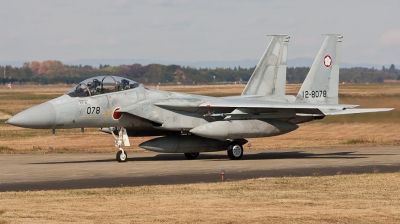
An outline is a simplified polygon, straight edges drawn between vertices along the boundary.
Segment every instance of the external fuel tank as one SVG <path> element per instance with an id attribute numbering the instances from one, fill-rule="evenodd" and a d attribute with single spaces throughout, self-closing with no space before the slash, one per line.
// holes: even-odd
<path id="1" fill-rule="evenodd" d="M 228 146 L 233 142 L 228 140 L 222 141 L 213 139 L 205 138 L 193 135 L 182 135 L 178 136 L 167 136 L 156 138 L 142 143 L 138 146 L 147 150 L 158 152 L 169 153 L 184 153 L 207 152 L 220 151 L 227 150 Z M 243 139 L 234 140 L 242 145 L 248 142 L 244 139 Z"/>
<path id="2" fill-rule="evenodd" d="M 190 131 L 192 134 L 203 137 L 208 138 L 220 140 L 237 139 L 252 138 L 273 136 L 282 134 L 287 133 L 294 130 L 298 128 L 298 125 L 290 122 L 275 120 L 230 120 L 228 121 L 218 121 L 205 124 L 192 129 Z"/>

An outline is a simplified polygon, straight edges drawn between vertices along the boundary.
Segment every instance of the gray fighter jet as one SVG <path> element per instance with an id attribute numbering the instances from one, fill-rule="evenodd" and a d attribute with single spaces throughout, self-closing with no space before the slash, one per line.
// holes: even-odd
<path id="1" fill-rule="evenodd" d="M 247 142 L 246 138 L 275 136 L 290 132 L 298 128 L 297 124 L 323 118 L 328 115 L 335 115 L 387 111 L 393 108 L 355 109 L 358 105 L 348 105 L 338 104 L 339 63 L 342 35 L 328 34 L 297 96 L 285 95 L 287 50 L 289 39 L 288 35 L 274 35 L 269 45 L 258 64 L 243 92 L 240 96 L 222 97 L 213 97 L 148 89 L 134 81 L 123 77 L 109 76 L 94 77 L 83 81 L 74 87 L 64 95 L 21 112 L 9 119 L 6 123 L 21 127 L 39 129 L 58 129 L 96 127 L 114 137 L 115 145 L 119 150 L 116 156 L 117 161 L 122 162 L 127 161 L 127 153 L 122 149 L 122 145 L 130 146 L 129 136 L 161 136 L 142 143 L 138 146 L 148 150 L 166 153 L 183 153 L 189 159 L 194 159 L 202 152 L 207 152 L 227 150 L 229 158 L 236 160 L 243 156 L 243 145 Z"/>

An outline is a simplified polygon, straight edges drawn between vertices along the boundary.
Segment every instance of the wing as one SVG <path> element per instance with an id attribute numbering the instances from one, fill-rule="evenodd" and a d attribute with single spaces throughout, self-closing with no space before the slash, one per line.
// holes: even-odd
<path id="1" fill-rule="evenodd" d="M 301 103 L 279 102 L 274 102 L 248 99 L 246 98 L 237 98 L 231 99 L 225 98 L 213 98 L 213 100 L 205 99 L 207 100 L 199 100 L 195 102 L 185 102 L 185 100 L 179 99 L 173 99 L 155 103 L 154 105 L 165 109 L 193 113 L 201 113 L 208 116 L 215 117 L 224 117 L 224 119 L 262 119 L 295 117 L 297 115 L 321 116 L 325 116 L 325 113 L 333 113 L 342 111 L 351 108 L 357 107 L 359 105 L 335 104 L 313 104 Z"/>

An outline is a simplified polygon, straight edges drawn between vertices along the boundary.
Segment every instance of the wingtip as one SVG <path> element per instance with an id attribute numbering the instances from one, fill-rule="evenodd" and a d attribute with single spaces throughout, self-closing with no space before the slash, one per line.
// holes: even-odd
<path id="1" fill-rule="evenodd" d="M 290 36 L 286 34 L 266 34 L 266 36 L 288 36 L 286 37 L 290 38 Z"/>
<path id="2" fill-rule="evenodd" d="M 343 36 L 340 34 L 322 34 L 320 35 L 327 36 L 335 36 L 341 40 L 342 38 L 343 40 Z"/>

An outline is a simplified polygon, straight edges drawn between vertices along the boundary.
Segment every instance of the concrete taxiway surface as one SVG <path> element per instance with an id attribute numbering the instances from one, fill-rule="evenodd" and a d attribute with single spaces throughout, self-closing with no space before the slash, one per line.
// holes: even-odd
<path id="1" fill-rule="evenodd" d="M 235 161 L 229 160 L 225 152 L 203 153 L 195 160 L 186 160 L 183 154 L 161 154 L 150 152 L 128 153 L 129 161 L 125 163 L 118 163 L 115 159 L 115 154 L 110 153 L 74 154 L 54 154 L 16 155 L 0 155 L 0 191 L 42 190 L 51 189 L 71 189 L 146 185 L 163 184 L 171 184 L 221 181 L 220 168 L 226 168 L 225 180 L 237 180 L 264 177 L 293 176 L 320 175 L 331 175 L 351 173 L 396 172 L 400 171 L 400 145 L 390 147 L 344 148 L 325 149 L 283 150 L 246 150 L 242 159 Z"/>

